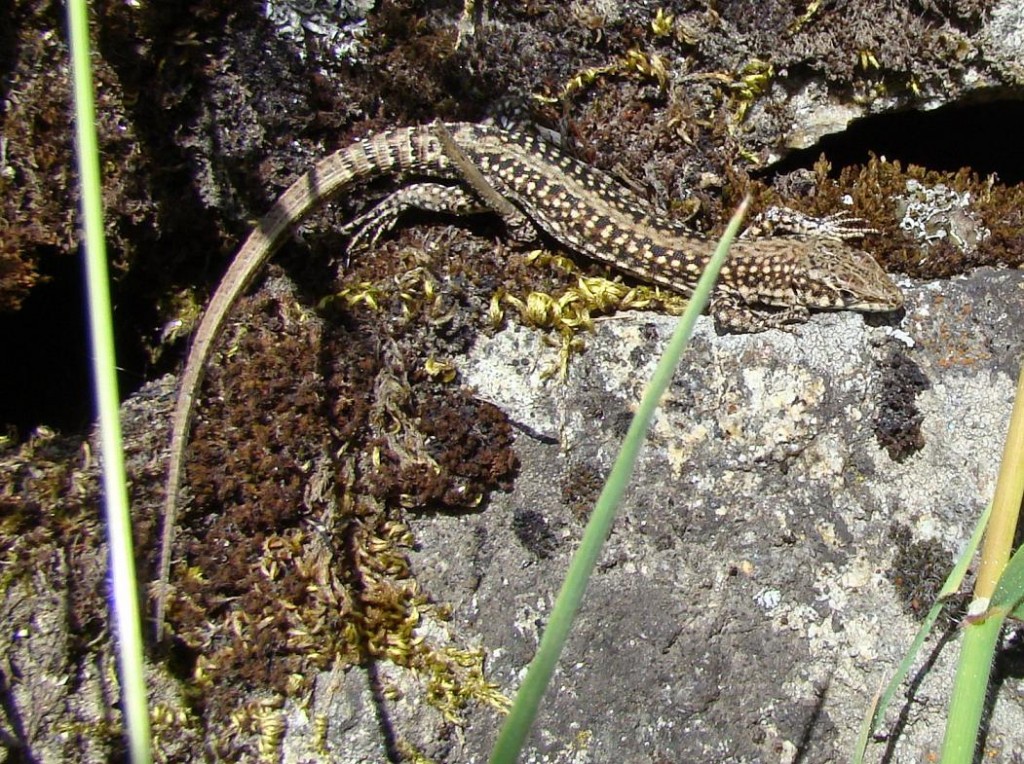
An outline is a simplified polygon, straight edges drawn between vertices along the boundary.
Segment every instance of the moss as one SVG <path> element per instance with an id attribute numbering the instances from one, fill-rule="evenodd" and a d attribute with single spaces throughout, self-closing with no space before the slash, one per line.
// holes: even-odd
<path id="1" fill-rule="evenodd" d="M 443 713 L 453 714 L 453 696 L 482 697 L 479 675 L 415 636 L 422 614 L 433 609 L 411 574 L 406 554 L 413 541 L 401 520 L 404 506 L 471 510 L 491 491 L 507 486 L 517 467 L 509 422 L 494 406 L 475 400 L 456 385 L 437 381 L 419 360 L 430 341 L 422 339 L 427 315 L 449 315 L 445 300 L 458 297 L 433 290 L 440 281 L 420 273 L 398 290 L 384 287 L 403 278 L 387 272 L 402 266 L 374 261 L 353 276 L 366 283 L 337 325 L 324 324 L 301 309 L 289 295 L 249 297 L 238 311 L 243 320 L 222 341 L 219 360 L 212 363 L 192 441 L 188 472 L 193 502 L 182 522 L 168 614 L 180 655 L 190 655 L 179 670 L 192 683 L 194 701 L 208 719 L 223 726 L 249 691 L 268 687 L 283 697 L 304 693 L 315 669 L 385 660 L 414 670 L 446 676 Z M 377 295 L 370 303 L 358 296 Z"/>
<path id="2" fill-rule="evenodd" d="M 914 541 L 909 527 L 894 522 L 890 527 L 889 534 L 896 555 L 886 575 L 896 589 L 905 611 L 922 620 L 934 603 L 952 563 L 951 556 L 938 540 Z M 946 614 L 948 618 L 954 618 L 957 611 L 963 611 L 969 599 L 969 594 L 952 598 L 948 604 Z"/>
<path id="3" fill-rule="evenodd" d="M 529 508 L 516 508 L 513 515 L 512 530 L 522 545 L 539 559 L 547 559 L 560 547 L 557 535 L 551 529 L 546 517 L 542 514 Z"/>
<path id="4" fill-rule="evenodd" d="M 563 500 L 580 522 L 586 522 L 604 484 L 604 477 L 596 472 L 588 465 L 577 465 L 573 470 L 569 471 L 561 490 Z"/>
<path id="5" fill-rule="evenodd" d="M 872 155 L 867 164 L 845 167 L 834 177 L 830 163 L 823 157 L 816 163 L 811 181 L 814 193 L 793 195 L 751 180 L 741 171 L 730 174 L 730 197 L 740 198 L 748 190 L 755 195 L 759 210 L 769 206 L 789 207 L 816 217 L 826 217 L 841 210 L 862 221 L 868 232 L 863 245 L 888 269 L 924 279 L 945 278 L 982 265 L 1001 265 L 1018 268 L 1024 261 L 1024 235 L 1022 231 L 1021 206 L 1024 202 L 1024 184 L 1001 188 L 990 178 L 983 178 L 967 169 L 952 173 L 927 170 L 911 164 L 905 170 L 899 161 L 887 161 Z M 908 184 L 913 182 L 930 189 L 941 184 L 957 194 L 970 194 L 970 213 L 978 219 L 980 227 L 991 231 L 972 247 L 960 248 L 945 240 L 932 244 L 924 244 L 901 229 L 896 202 L 909 196 Z"/>
<path id="6" fill-rule="evenodd" d="M 59 6 L 28 0 L 17 0 L 4 23 L 9 23 L 16 38 L 10 44 L 16 55 L 4 79 L 9 93 L 0 116 L 0 220 L 6 221 L 0 243 L 0 311 L 15 311 L 46 269 L 45 258 L 77 255 L 78 244 L 77 221 L 79 204 L 72 133 L 69 69 L 52 63 L 69 58 L 63 36 L 52 32 L 65 24 Z M 102 156 L 103 200 L 107 222 L 106 232 L 115 274 L 128 268 L 148 230 L 156 227 L 157 208 L 146 177 L 151 168 L 142 150 L 117 72 L 105 58 L 93 58 L 97 119 L 96 127 Z"/>
<path id="7" fill-rule="evenodd" d="M 874 418 L 874 428 L 876 439 L 894 461 L 901 462 L 922 449 L 925 443 L 921 427 L 924 416 L 917 407 L 916 400 L 919 394 L 930 387 L 930 383 L 921 369 L 906 353 L 902 347 L 893 345 L 884 364 L 884 373 L 877 411 Z"/>

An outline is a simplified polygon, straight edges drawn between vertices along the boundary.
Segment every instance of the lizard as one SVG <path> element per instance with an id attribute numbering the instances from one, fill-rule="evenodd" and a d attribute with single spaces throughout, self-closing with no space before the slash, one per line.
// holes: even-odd
<path id="1" fill-rule="evenodd" d="M 370 246 L 409 208 L 463 215 L 487 212 L 499 214 L 512 238 L 528 242 L 541 232 L 568 250 L 606 264 L 641 280 L 686 295 L 691 293 L 716 243 L 663 216 L 654 206 L 608 174 L 577 159 L 534 133 L 472 123 L 436 124 L 388 129 L 345 147 L 321 160 L 285 190 L 243 243 L 214 292 L 196 330 L 180 377 L 171 425 L 170 455 L 164 504 L 155 616 L 158 641 L 162 637 L 170 563 L 186 443 L 205 366 L 230 308 L 299 221 L 332 194 L 383 175 L 411 181 L 344 227 L 351 235 L 349 251 Z M 903 306 L 903 295 L 872 256 L 839 239 L 826 236 L 786 235 L 734 241 L 709 309 L 720 329 L 752 333 L 807 320 L 810 310 L 893 311 Z"/>

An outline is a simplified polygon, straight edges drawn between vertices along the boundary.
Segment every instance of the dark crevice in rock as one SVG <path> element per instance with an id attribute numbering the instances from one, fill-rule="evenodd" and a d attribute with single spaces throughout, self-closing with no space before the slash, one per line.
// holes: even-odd
<path id="1" fill-rule="evenodd" d="M 1019 150 L 1019 127 L 1024 119 L 1024 100 L 1003 99 L 951 105 L 929 111 L 904 111 L 868 117 L 853 121 L 846 130 L 823 138 L 811 147 L 793 152 L 766 170 L 769 176 L 785 174 L 801 168 L 810 169 L 823 153 L 830 162 L 835 175 L 844 167 L 867 163 L 870 153 L 899 161 L 905 167 L 909 162 L 932 170 L 953 172 L 963 167 L 969 167 L 982 176 L 995 173 L 1003 183 L 1010 185 L 1024 181 L 1024 155 Z"/>

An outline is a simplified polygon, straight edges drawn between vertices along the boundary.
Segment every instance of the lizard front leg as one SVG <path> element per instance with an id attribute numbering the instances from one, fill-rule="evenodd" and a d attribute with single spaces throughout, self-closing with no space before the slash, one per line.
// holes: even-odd
<path id="1" fill-rule="evenodd" d="M 745 238 L 750 237 L 782 234 L 833 239 L 844 241 L 860 239 L 869 234 L 880 233 L 875 229 L 868 227 L 864 221 L 843 210 L 823 217 L 816 217 L 785 207 L 772 206 L 756 216 L 742 235 Z"/>

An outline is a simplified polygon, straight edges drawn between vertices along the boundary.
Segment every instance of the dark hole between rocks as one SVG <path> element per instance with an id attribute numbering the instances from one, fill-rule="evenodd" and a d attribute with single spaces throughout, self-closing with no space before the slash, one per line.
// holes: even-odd
<path id="1" fill-rule="evenodd" d="M 89 343 L 83 259 L 55 254 L 42 259 L 49 282 L 35 287 L 16 314 L 0 314 L 0 358 L 4 358 L 0 375 L 0 426 L 15 425 L 22 440 L 37 426 L 44 425 L 65 433 L 86 430 L 94 420 L 94 395 L 91 378 L 92 349 Z M 112 296 L 115 306 L 115 327 L 119 374 L 119 390 L 123 399 L 145 382 L 141 376 L 146 363 L 141 341 L 153 328 L 139 316 L 150 315 L 144 306 L 132 304 L 131 298 L 115 287 Z"/>
<path id="2" fill-rule="evenodd" d="M 974 104 L 949 106 L 929 111 L 908 111 L 869 117 L 854 121 L 842 132 L 827 136 L 811 147 L 792 152 L 761 174 L 766 179 L 802 168 L 811 168 L 823 153 L 833 165 L 833 174 L 850 165 L 867 163 L 870 152 L 900 162 L 904 168 L 910 163 L 939 171 L 955 171 L 967 166 L 983 177 L 995 172 L 1000 182 L 1010 186 L 1024 180 L 1024 152 L 1020 147 L 1020 126 L 1024 117 L 1024 101 L 1001 100 Z"/>

